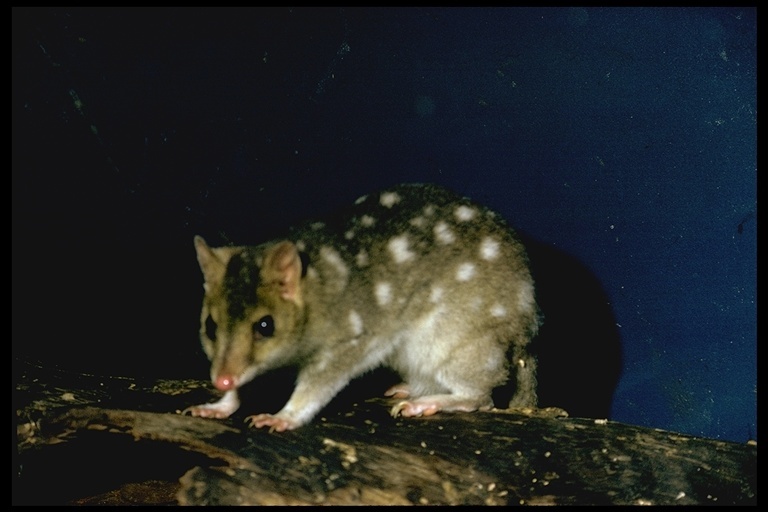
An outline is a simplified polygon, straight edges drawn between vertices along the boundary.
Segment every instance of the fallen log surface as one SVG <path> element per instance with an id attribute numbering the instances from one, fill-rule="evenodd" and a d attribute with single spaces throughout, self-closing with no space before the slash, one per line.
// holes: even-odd
<path id="1" fill-rule="evenodd" d="M 156 381 L 65 372 L 15 360 L 18 375 L 14 393 L 17 435 L 13 503 L 21 505 L 50 504 L 131 504 L 238 505 L 275 504 L 426 504 L 477 505 L 555 504 L 756 505 L 756 444 L 724 442 L 602 420 L 563 417 L 545 412 L 526 413 L 498 410 L 469 414 L 443 414 L 417 419 L 391 418 L 389 401 L 382 399 L 333 403 L 310 424 L 295 431 L 277 433 L 247 427 L 238 413 L 226 421 L 195 418 L 179 414 L 185 407 L 217 397 L 208 383 L 194 380 Z"/>

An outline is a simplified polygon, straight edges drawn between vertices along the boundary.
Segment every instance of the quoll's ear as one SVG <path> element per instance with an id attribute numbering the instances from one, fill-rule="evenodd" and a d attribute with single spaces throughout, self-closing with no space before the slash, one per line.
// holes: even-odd
<path id="1" fill-rule="evenodd" d="M 280 291 L 281 297 L 299 304 L 301 303 L 300 285 L 300 281 L 302 273 L 302 264 L 298 249 L 295 244 L 289 241 L 282 241 L 267 249 L 264 256 L 263 272 L 268 281 L 272 281 L 277 283 Z"/>
<path id="2" fill-rule="evenodd" d="M 196 235 L 194 238 L 194 244 L 197 254 L 198 262 L 203 273 L 207 278 L 208 274 L 212 271 L 212 267 L 217 264 L 216 257 L 204 239 L 200 236 Z"/>
<path id="3" fill-rule="evenodd" d="M 226 270 L 226 265 L 231 255 L 231 248 L 211 248 L 201 236 L 194 236 L 194 245 L 197 253 L 197 257 L 206 285 L 212 282 L 221 280 Z"/>

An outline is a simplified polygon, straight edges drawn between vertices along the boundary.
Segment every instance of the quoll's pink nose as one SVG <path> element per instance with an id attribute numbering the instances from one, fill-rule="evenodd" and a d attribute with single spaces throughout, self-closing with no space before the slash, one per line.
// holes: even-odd
<path id="1" fill-rule="evenodd" d="M 214 386 L 219 390 L 224 391 L 230 390 L 235 388 L 235 381 L 233 377 L 228 375 L 224 375 L 216 378 L 214 382 Z"/>

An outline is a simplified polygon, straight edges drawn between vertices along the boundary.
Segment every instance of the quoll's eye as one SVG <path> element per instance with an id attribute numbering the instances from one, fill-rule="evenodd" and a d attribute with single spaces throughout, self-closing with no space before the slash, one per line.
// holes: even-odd
<path id="1" fill-rule="evenodd" d="M 216 339 L 216 335 L 217 325 L 210 315 L 207 315 L 205 322 L 205 331 L 206 335 L 210 340 L 215 341 Z"/>
<path id="2" fill-rule="evenodd" d="M 254 339 L 259 339 L 273 336 L 274 332 L 274 322 L 272 316 L 268 315 L 258 320 L 253 326 Z"/>

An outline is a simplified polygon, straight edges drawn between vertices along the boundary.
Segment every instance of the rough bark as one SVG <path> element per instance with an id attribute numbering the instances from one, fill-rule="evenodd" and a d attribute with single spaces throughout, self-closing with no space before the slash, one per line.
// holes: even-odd
<path id="1" fill-rule="evenodd" d="M 19 370 L 14 395 L 18 419 L 13 504 L 398 504 L 514 505 L 519 504 L 756 504 L 756 445 L 725 442 L 601 420 L 501 411 L 467 414 L 442 414 L 420 419 L 396 419 L 389 416 L 389 402 L 382 399 L 333 404 L 309 425 L 292 432 L 277 433 L 247 428 L 238 414 L 223 422 L 180 415 L 178 411 L 216 396 L 207 383 L 198 381 L 156 381 L 66 373 L 15 361 Z"/>

